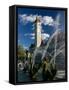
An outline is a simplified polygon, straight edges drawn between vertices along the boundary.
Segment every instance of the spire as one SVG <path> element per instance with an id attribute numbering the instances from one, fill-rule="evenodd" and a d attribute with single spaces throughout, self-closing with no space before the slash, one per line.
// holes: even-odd
<path id="1" fill-rule="evenodd" d="M 40 20 L 38 16 L 36 16 L 35 24 L 36 22 L 40 22 Z"/>

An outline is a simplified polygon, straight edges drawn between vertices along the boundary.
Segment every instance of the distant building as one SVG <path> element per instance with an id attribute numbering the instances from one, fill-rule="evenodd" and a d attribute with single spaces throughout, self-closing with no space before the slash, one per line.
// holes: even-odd
<path id="1" fill-rule="evenodd" d="M 36 47 L 40 47 L 41 43 L 41 23 L 39 17 L 36 17 L 35 24 L 35 45 Z"/>

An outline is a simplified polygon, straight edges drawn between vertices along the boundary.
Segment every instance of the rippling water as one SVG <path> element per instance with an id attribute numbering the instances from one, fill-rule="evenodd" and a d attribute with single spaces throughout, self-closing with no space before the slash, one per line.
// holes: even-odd
<path id="1" fill-rule="evenodd" d="M 18 71 L 18 81 L 21 82 L 26 82 L 31 81 L 29 77 L 29 74 L 24 72 L 25 71 Z"/>

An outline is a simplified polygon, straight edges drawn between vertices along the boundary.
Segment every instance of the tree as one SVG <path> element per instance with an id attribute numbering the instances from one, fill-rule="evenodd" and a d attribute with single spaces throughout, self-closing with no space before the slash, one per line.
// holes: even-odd
<path id="1" fill-rule="evenodd" d="M 32 54 L 35 48 L 35 44 L 31 44 L 29 48 L 29 50 Z"/>
<path id="2" fill-rule="evenodd" d="M 25 51 L 22 45 L 18 45 L 18 59 L 23 60 L 24 59 L 26 54 L 25 55 Z"/>

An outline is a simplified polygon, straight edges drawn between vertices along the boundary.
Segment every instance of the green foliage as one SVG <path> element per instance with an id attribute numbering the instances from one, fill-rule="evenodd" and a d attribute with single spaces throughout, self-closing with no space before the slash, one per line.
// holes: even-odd
<path id="1" fill-rule="evenodd" d="M 26 54 L 25 55 L 25 51 L 22 45 L 18 45 L 18 59 L 23 60 L 24 59 Z"/>

